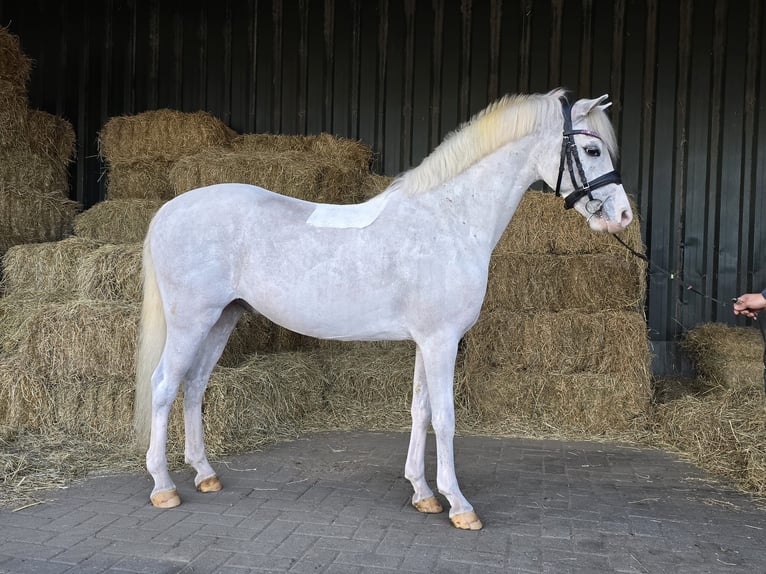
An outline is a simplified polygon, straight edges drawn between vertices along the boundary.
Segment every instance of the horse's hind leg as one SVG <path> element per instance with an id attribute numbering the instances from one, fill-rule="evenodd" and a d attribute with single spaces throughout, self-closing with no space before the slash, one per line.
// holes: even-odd
<path id="1" fill-rule="evenodd" d="M 168 420 L 171 407 L 176 397 L 181 381 L 185 380 L 196 361 L 196 356 L 203 342 L 220 315 L 220 310 L 209 309 L 206 313 L 201 311 L 195 314 L 193 321 L 182 324 L 177 316 L 173 322 L 168 322 L 164 351 L 152 378 L 152 410 L 150 443 L 146 456 L 147 469 L 154 479 L 154 487 L 151 494 L 151 502 L 155 507 L 169 508 L 179 505 L 181 501 L 168 471 L 166 453 Z"/>
<path id="2" fill-rule="evenodd" d="M 201 408 L 203 396 L 211 373 L 220 357 L 231 334 L 244 310 L 238 303 L 232 303 L 224 309 L 220 317 L 208 334 L 200 349 L 198 355 L 184 382 L 185 462 L 196 470 L 195 485 L 200 492 L 214 492 L 221 489 L 221 485 L 206 456 Z"/>
<path id="3" fill-rule="evenodd" d="M 411 412 L 412 420 L 412 426 L 409 447 L 405 469 L 405 476 L 412 484 L 414 491 L 412 499 L 412 504 L 418 511 L 426 513 L 437 513 L 442 512 L 443 508 L 426 482 L 424 461 L 427 431 L 431 421 L 431 411 L 422 354 L 418 347 L 416 353 Z"/>

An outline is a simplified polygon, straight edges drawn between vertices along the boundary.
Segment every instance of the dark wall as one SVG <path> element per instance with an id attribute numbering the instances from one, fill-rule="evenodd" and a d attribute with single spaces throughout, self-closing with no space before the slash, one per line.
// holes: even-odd
<path id="1" fill-rule="evenodd" d="M 766 193 L 766 111 L 761 97 L 766 87 L 766 47 L 763 0 L 220 0 L 205 2 L 173 2 L 166 0 L 113 0 L 51 3 L 40 0 L 0 0 L 0 23 L 21 37 L 24 50 L 36 61 L 30 87 L 31 105 L 69 118 L 78 133 L 78 158 L 72 174 L 72 197 L 89 206 L 105 197 L 97 153 L 97 132 L 109 116 L 165 107 L 189 111 L 207 109 L 241 132 L 315 133 L 324 131 L 369 142 L 378 154 L 376 170 L 393 175 L 420 161 L 451 130 L 504 92 L 543 92 L 562 84 L 579 96 L 612 95 L 612 116 L 621 144 L 621 169 L 626 189 L 636 197 L 644 238 L 652 263 L 647 313 L 658 373 L 681 367 L 675 343 L 685 330 L 705 321 L 735 322 L 725 302 L 741 292 L 766 287 Z"/>

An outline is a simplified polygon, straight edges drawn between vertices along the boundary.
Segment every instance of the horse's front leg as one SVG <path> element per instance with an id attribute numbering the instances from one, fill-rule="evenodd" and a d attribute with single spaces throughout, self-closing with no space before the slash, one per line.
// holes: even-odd
<path id="1" fill-rule="evenodd" d="M 451 507 L 449 514 L 452 523 L 457 529 L 478 530 L 482 528 L 482 524 L 472 507 L 460 491 L 455 471 L 453 442 L 455 431 L 455 422 L 453 390 L 455 362 L 457 353 L 458 339 L 445 339 L 438 338 L 429 341 L 422 349 L 432 416 L 432 423 L 436 437 L 437 449 L 437 485 L 439 492 L 446 497 Z"/>
<path id="2" fill-rule="evenodd" d="M 416 353 L 411 412 L 412 420 L 412 426 L 409 447 L 405 469 L 405 476 L 412 484 L 414 491 L 412 499 L 412 504 L 418 511 L 426 513 L 438 513 L 444 510 L 425 480 L 425 465 L 424 461 L 427 432 L 431 419 L 431 411 L 422 354 L 418 347 Z"/>

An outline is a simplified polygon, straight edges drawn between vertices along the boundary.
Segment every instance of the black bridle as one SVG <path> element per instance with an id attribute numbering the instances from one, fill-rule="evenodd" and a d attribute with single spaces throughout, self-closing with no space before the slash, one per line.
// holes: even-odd
<path id="1" fill-rule="evenodd" d="M 592 208 L 588 208 L 589 213 L 597 213 L 601 208 L 601 201 L 594 199 L 591 192 L 595 189 L 611 184 L 621 184 L 620 174 L 615 170 L 602 175 L 589 182 L 583 168 L 575 141 L 574 136 L 579 134 L 586 135 L 602 140 L 598 133 L 587 130 L 572 130 L 571 105 L 565 96 L 561 99 L 564 122 L 562 146 L 558 177 L 555 192 L 557 196 L 561 196 L 561 186 L 565 164 L 568 170 L 571 182 L 575 189 L 565 197 L 565 209 L 571 209 L 581 199 L 587 195 L 589 202 L 595 202 Z M 578 185 L 577 177 L 579 176 L 580 184 Z M 577 176 L 575 173 L 575 166 L 577 170 Z"/>

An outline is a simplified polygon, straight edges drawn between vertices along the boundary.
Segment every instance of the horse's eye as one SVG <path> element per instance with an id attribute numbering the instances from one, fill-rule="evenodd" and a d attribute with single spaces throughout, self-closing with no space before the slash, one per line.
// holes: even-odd
<path id="1" fill-rule="evenodd" d="M 589 146 L 585 148 L 587 155 L 588 155 L 592 157 L 600 157 L 601 152 L 599 148 L 594 146 Z"/>

